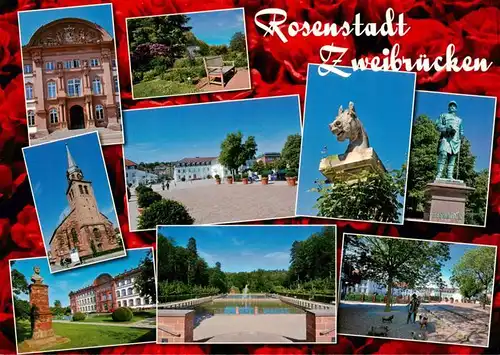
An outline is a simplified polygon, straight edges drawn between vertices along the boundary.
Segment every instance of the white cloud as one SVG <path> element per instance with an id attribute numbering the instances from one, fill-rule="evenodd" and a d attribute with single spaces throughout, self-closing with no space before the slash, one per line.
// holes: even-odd
<path id="1" fill-rule="evenodd" d="M 232 243 L 237 246 L 240 246 L 244 244 L 244 242 L 239 240 L 236 238 L 232 238 Z"/>
<path id="2" fill-rule="evenodd" d="M 264 255 L 264 258 L 270 258 L 284 260 L 288 260 L 289 256 L 289 253 L 287 252 L 273 252 Z"/>
<path id="3" fill-rule="evenodd" d="M 68 205 L 61 213 L 59 216 L 58 221 L 58 223 L 61 223 L 64 218 L 70 213 L 70 208 Z"/>
<path id="4" fill-rule="evenodd" d="M 221 260 L 216 260 L 216 255 L 205 252 L 199 249 L 198 250 L 198 254 L 206 261 L 209 266 L 214 266 L 217 261 L 221 262 Z"/>
<path id="5" fill-rule="evenodd" d="M 41 184 L 42 183 L 38 182 L 34 185 L 33 189 L 33 193 L 36 195 L 40 195 L 41 194 L 43 190 L 41 186 Z"/>

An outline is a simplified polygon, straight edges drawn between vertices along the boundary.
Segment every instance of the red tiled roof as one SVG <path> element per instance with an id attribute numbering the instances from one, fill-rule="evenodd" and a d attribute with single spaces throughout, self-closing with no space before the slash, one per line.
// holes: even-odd
<path id="1" fill-rule="evenodd" d="M 125 160 L 125 165 L 128 166 L 136 166 L 138 165 L 134 162 L 130 160 L 126 159 Z"/>
<path id="2" fill-rule="evenodd" d="M 195 163 L 206 162 L 218 159 L 218 157 L 196 157 L 194 158 L 184 158 L 181 160 L 177 162 L 179 163 Z"/>

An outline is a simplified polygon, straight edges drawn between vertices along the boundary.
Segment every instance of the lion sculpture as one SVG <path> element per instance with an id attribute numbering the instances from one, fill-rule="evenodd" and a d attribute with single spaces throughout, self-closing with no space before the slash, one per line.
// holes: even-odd
<path id="1" fill-rule="evenodd" d="M 333 122 L 329 124 L 330 131 L 336 136 L 338 141 L 342 142 L 349 138 L 349 144 L 344 154 L 339 155 L 339 159 L 344 160 L 349 153 L 366 149 L 370 147 L 368 136 L 362 124 L 355 111 L 354 103 L 350 101 L 348 109 L 344 109 L 340 106 L 336 117 Z"/>

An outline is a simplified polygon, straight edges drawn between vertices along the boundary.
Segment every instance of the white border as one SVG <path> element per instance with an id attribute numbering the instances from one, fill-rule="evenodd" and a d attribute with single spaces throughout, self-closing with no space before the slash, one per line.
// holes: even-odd
<path id="1" fill-rule="evenodd" d="M 489 196 L 491 181 L 491 174 L 493 158 L 493 149 L 495 138 L 496 106 L 497 108 L 497 97 L 493 96 L 487 96 L 455 93 L 434 91 L 420 90 L 416 90 L 416 93 L 441 94 L 451 96 L 465 96 L 469 97 L 478 98 L 494 99 L 493 118 L 492 122 L 493 126 L 491 139 L 490 156 L 488 171 L 486 202 L 484 218 L 484 225 L 480 225 L 461 223 L 453 223 L 432 221 L 410 218 L 405 218 L 406 221 L 426 223 L 447 225 L 452 226 L 462 226 L 471 227 L 482 228 L 486 227 L 487 223 L 488 212 L 489 202 Z M 408 162 L 408 172 L 410 165 Z M 409 154 L 411 157 L 411 149 Z M 415 100 L 419 98 L 416 96 Z M 413 121 L 412 126 L 415 125 Z M 450 96 L 450 101 L 452 98 Z"/>
<path id="2" fill-rule="evenodd" d="M 149 110 L 157 110 L 175 108 L 187 107 L 199 105 L 222 104 L 226 104 L 243 101 L 246 102 L 256 100 L 268 100 L 292 97 L 297 97 L 299 125 L 301 140 L 301 144 L 302 146 L 303 134 L 303 128 L 301 112 L 300 96 L 297 94 L 290 94 L 292 95 L 287 95 L 264 97 L 244 99 L 230 100 L 205 102 L 183 105 L 163 106 L 124 110 L 124 114 L 123 116 L 125 119 L 125 114 L 129 111 L 131 112 Z M 230 224 L 235 224 L 249 222 L 263 221 L 279 219 L 301 217 L 296 215 L 290 216 L 277 216 L 268 218 L 234 221 L 229 221 L 206 224 L 194 224 L 190 226 L 202 226 Z M 129 225 L 129 231 L 134 232 L 153 231 L 157 228 L 131 230 L 130 207 L 127 193 L 127 217 Z M 122 148 L 125 184 L 125 188 L 128 188 L 127 180 L 126 167 L 125 144 Z M 295 203 L 297 201 L 298 189 L 298 185 L 297 187 Z M 185 207 L 189 209 L 189 205 Z M 180 226 L 178 225 L 170 225 L 173 226 Z M 299 159 L 299 165 L 300 163 L 300 157 Z M 296 210 L 296 204 L 295 206 L 295 212 Z"/>
<path id="3" fill-rule="evenodd" d="M 432 344 L 438 344 L 455 345 L 465 347 L 473 347 L 488 348 L 490 343 L 492 319 L 495 290 L 495 277 L 497 265 L 497 260 L 498 248 L 496 245 L 484 244 L 477 244 L 458 242 L 446 241 L 431 239 L 422 239 L 401 237 L 385 236 L 371 234 L 367 234 L 351 232 L 344 232 L 342 238 L 341 260 L 340 267 L 341 271 L 342 267 L 344 253 L 345 239 L 345 235 L 381 238 L 388 238 L 406 240 L 411 240 L 423 242 L 440 243 L 459 245 L 464 245 L 482 247 L 491 247 L 495 248 L 495 257 L 493 281 L 493 288 L 490 305 L 490 315 L 488 327 L 488 339 L 486 345 L 479 345 L 462 343 L 438 342 L 423 340 L 399 338 L 375 336 L 372 336 L 357 334 L 339 333 L 339 335 L 348 336 L 353 336 L 365 338 L 370 338 L 388 340 L 392 340 L 410 342 L 416 342 Z M 342 272 L 340 271 L 338 277 L 337 289 L 339 298 L 337 309 L 340 310 L 340 293 L 342 276 Z"/>
<path id="4" fill-rule="evenodd" d="M 137 100 L 160 98 L 165 98 L 183 96 L 200 95 L 205 94 L 229 92 L 251 90 L 252 88 L 250 64 L 249 58 L 248 39 L 247 33 L 245 11 L 244 7 L 236 7 L 234 8 L 219 9 L 213 10 L 208 10 L 185 12 L 143 16 L 125 18 L 127 45 L 127 50 L 129 62 L 130 79 L 132 99 Z M 137 19 L 155 17 L 166 17 L 176 15 L 202 13 L 228 11 L 232 11 L 234 10 L 242 10 L 244 32 L 245 38 L 247 61 L 248 80 L 249 86 L 244 88 L 239 88 L 235 89 L 200 92 L 187 93 L 171 95 L 161 95 L 145 97 L 134 97 L 134 91 L 133 76 L 131 66 L 130 44 L 128 32 L 128 19 Z"/>
<path id="5" fill-rule="evenodd" d="M 405 191 L 403 196 L 403 204 L 401 218 L 401 222 L 387 222 L 372 220 L 361 220 L 345 218 L 325 217 L 302 214 L 297 214 L 298 203 L 300 188 L 300 173 L 302 169 L 302 165 L 299 165 L 299 171 L 297 191 L 296 209 L 295 212 L 296 216 L 300 216 L 312 218 L 318 218 L 330 220 L 360 222 L 375 223 L 391 225 L 397 225 L 401 226 L 404 225 L 405 218 L 404 218 L 406 206 L 406 199 L 409 169 L 408 170 L 411 145 L 412 139 L 413 121 L 415 101 L 416 73 L 414 72 L 384 70 L 380 70 L 377 72 L 384 72 L 408 74 L 413 75 L 413 96 L 410 121 L 411 122 L 408 140 L 409 142 L 407 151 Z M 304 111 L 302 129 L 304 133 L 305 131 L 307 97 L 309 80 L 306 80 L 305 96 L 304 101 Z M 302 134 L 302 140 L 300 157 L 300 161 L 302 161 L 302 155 L 304 148 L 304 134 Z M 309 73 L 311 66 L 319 66 L 320 64 L 309 63 L 307 75 L 309 78 Z M 348 66 L 343 66 L 337 65 L 337 67 L 352 68 Z M 374 71 L 370 69 L 364 70 L 365 71 Z M 347 77 L 343 80 L 349 80 Z"/>
<path id="6" fill-rule="evenodd" d="M 16 354 L 23 354 L 44 353 L 51 352 L 49 353 L 69 351 L 84 349 L 105 348 L 112 347 L 125 346 L 156 343 L 156 340 L 152 341 L 132 343 L 118 344 L 106 345 L 102 345 L 87 347 L 72 348 L 68 349 L 50 350 L 41 350 L 29 352 L 19 352 L 18 348 L 17 327 L 17 323 L 15 313 L 15 307 L 13 305 L 14 326 L 14 331 L 16 347 Z M 9 269 L 9 285 L 11 288 L 12 306 L 14 303 L 14 296 L 12 284 L 12 261 L 21 261 L 35 259 L 41 259 L 45 257 L 30 257 L 26 258 L 8 259 Z M 151 249 L 152 253 L 154 274 L 155 274 L 155 283 L 157 289 L 157 274 L 155 262 L 155 252 L 153 247 L 141 247 L 137 248 L 132 248 L 128 250 L 134 250 Z M 157 327 L 155 327 L 155 339 L 157 335 Z M 156 314 L 158 310 L 158 308 L 156 304 Z M 69 273 L 67 277 L 70 277 Z M 107 326 L 104 323 L 103 326 Z"/>
<path id="7" fill-rule="evenodd" d="M 36 145 L 22 148 L 23 156 L 31 192 L 33 197 L 33 201 L 37 216 L 39 227 L 40 225 L 40 231 L 44 245 L 47 262 L 49 266 L 49 271 L 53 274 L 91 265 L 119 258 L 126 257 L 127 253 L 124 240 L 119 221 L 115 203 L 104 158 L 99 136 L 97 132 L 90 132 L 87 133 L 76 135 L 66 138 L 59 139 L 48 142 L 44 142 Z M 53 271 L 47 254 L 48 249 L 45 240 L 36 202 L 35 194 L 33 192 L 33 187 L 29 172 L 29 168 L 25 156 L 25 150 L 32 149 L 45 145 L 73 139 L 79 137 L 88 135 L 94 135 L 97 137 L 97 141 L 101 155 L 101 159 L 108 184 L 109 191 L 113 205 L 117 226 L 115 227 L 119 229 L 122 242 L 123 250 L 124 254 L 122 255 L 107 259 L 82 264 L 69 268 L 57 271 Z"/>
<path id="8" fill-rule="evenodd" d="M 335 273 L 334 278 L 335 290 L 335 328 L 334 330 L 335 342 L 262 342 L 207 342 L 180 342 L 174 344 L 198 344 L 196 345 L 211 344 L 239 345 L 246 344 L 279 344 L 283 345 L 300 344 L 314 345 L 325 344 L 333 345 L 338 343 L 338 307 L 339 303 L 338 296 L 337 270 L 338 266 L 337 259 L 337 252 L 338 226 L 334 224 L 327 225 L 323 224 L 289 224 L 281 225 L 277 224 L 263 225 L 253 225 L 197 225 L 189 226 L 181 225 L 175 226 L 161 225 L 157 225 L 156 232 L 156 244 L 158 250 L 158 229 L 163 228 L 192 228 L 196 229 L 209 227 L 210 228 L 234 228 L 242 227 L 265 228 L 288 228 L 292 229 L 297 227 L 300 228 L 306 227 L 310 228 L 321 227 L 331 227 L 335 229 Z M 158 340 L 158 313 L 159 309 L 158 294 L 159 275 L 158 275 L 156 284 L 157 290 L 156 295 L 157 299 L 156 302 L 157 310 L 156 315 L 157 317 L 156 326 L 157 335 L 156 336 L 158 345 L 168 345 L 174 343 L 163 343 Z M 265 238 L 265 236 L 259 234 L 259 238 Z M 157 256 L 158 259 L 158 251 L 157 249 Z M 157 258 L 156 262 L 159 262 Z"/>
<path id="9" fill-rule="evenodd" d="M 18 21 L 19 41 L 20 47 L 22 76 L 23 78 L 23 94 L 25 106 L 25 114 L 27 118 L 27 111 L 28 113 L 27 102 L 25 95 L 26 91 L 25 88 L 26 86 L 24 69 L 23 48 L 21 33 L 21 28 L 20 13 L 26 13 L 48 11 L 62 11 L 69 9 L 85 7 L 85 8 L 99 6 L 103 6 L 107 5 L 111 6 L 111 22 L 113 26 L 113 31 L 114 53 L 115 51 L 114 59 L 116 63 L 116 70 L 118 82 L 118 93 L 117 91 L 118 96 L 117 109 L 120 110 L 121 123 L 121 142 L 102 144 L 104 146 L 124 144 L 123 114 L 121 104 L 121 90 L 119 68 L 117 56 L 117 45 L 113 7 L 113 3 L 102 3 L 100 4 L 95 4 L 61 7 L 57 7 L 41 9 L 18 11 L 17 15 Z M 33 146 L 54 141 L 54 139 L 46 142 L 42 142 L 34 144 L 31 144 L 31 139 L 28 131 L 28 145 Z M 62 17 L 45 24 L 46 25 L 56 20 L 65 19 Z M 95 131 L 82 133 L 83 134 L 95 132 L 99 132 L 96 129 Z M 74 137 L 71 135 L 65 138 Z M 34 31 L 38 31 L 41 27 Z M 101 25 L 97 24 L 98 26 L 102 27 Z M 29 127 L 27 121 L 26 125 Z M 103 28 L 106 32 L 108 31 Z"/>

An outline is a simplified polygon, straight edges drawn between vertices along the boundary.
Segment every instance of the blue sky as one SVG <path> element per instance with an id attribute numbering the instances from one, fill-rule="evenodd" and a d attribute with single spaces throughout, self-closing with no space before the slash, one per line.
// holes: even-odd
<path id="1" fill-rule="evenodd" d="M 229 133 L 241 131 L 245 138 L 251 135 L 255 136 L 259 154 L 266 152 L 280 152 L 289 134 L 300 134 L 300 117 L 297 96 L 292 96 L 286 97 L 236 101 L 229 101 L 197 105 L 175 106 L 141 110 L 124 110 L 125 157 L 135 162 L 177 161 L 187 157 L 199 157 L 218 156 L 220 152 L 220 144 Z"/>
<path id="2" fill-rule="evenodd" d="M 231 38 L 235 32 L 241 32 L 245 34 L 243 10 L 241 9 L 233 9 L 231 10 L 215 11 L 187 14 L 190 19 L 188 23 L 188 26 L 192 27 L 191 31 L 198 39 L 203 41 L 210 45 L 220 45 L 224 44 L 229 45 Z"/>
<path id="3" fill-rule="evenodd" d="M 326 179 L 318 170 L 320 161 L 325 155 L 321 152 L 326 145 L 328 155 L 345 153 L 349 141 L 338 142 L 335 136 L 330 131 L 328 125 L 336 118 L 340 104 L 345 110 L 350 101 L 354 102 L 355 109 L 368 135 L 370 143 L 387 169 L 400 169 L 403 163 L 407 162 L 412 120 L 413 99 L 415 84 L 415 75 L 401 72 L 389 72 L 357 71 L 347 78 L 336 75 L 319 76 L 316 64 L 309 66 L 302 149 L 298 195 L 297 213 L 304 215 L 317 215 L 318 211 L 313 208 L 319 194 L 308 190 L 316 186 L 313 181 Z M 348 72 L 352 72 L 352 68 L 342 68 Z"/>
<path id="4" fill-rule="evenodd" d="M 475 170 L 490 169 L 490 163 L 492 151 L 492 138 L 495 109 L 495 99 L 491 97 L 470 96 L 451 94 L 436 93 L 417 91 L 415 99 L 415 118 L 423 114 L 425 114 L 434 121 L 438 119 L 440 114 L 448 112 L 448 103 L 453 100 L 457 102 L 458 108 L 457 114 L 462 120 L 464 131 L 464 135 L 470 140 L 472 153 L 476 156 Z"/>
<path id="5" fill-rule="evenodd" d="M 113 277 L 125 271 L 139 266 L 141 259 L 143 259 L 151 249 L 127 249 L 127 256 L 104 262 L 91 265 L 73 270 L 52 274 L 50 273 L 48 265 L 47 258 L 43 257 L 30 259 L 16 260 L 11 267 L 24 274 L 28 283 L 30 283 L 31 275 L 33 275 L 33 266 L 39 266 L 41 270 L 40 274 L 44 279 L 43 283 L 49 285 L 49 305 L 53 306 L 55 300 L 60 300 L 63 306 L 69 306 L 69 292 L 77 290 L 92 284 L 95 279 L 102 273 L 108 273 Z M 27 294 L 18 296 L 22 299 L 29 300 L 29 296 Z"/>
<path id="6" fill-rule="evenodd" d="M 226 272 L 239 272 L 252 271 L 260 268 L 265 270 L 288 269 L 289 265 L 290 250 L 293 242 L 304 240 L 313 234 L 320 231 L 324 227 L 311 225 L 305 226 L 283 226 L 276 226 L 200 227 L 160 227 L 158 232 L 167 237 L 173 238 L 177 244 L 186 248 L 189 237 L 195 237 L 197 244 L 198 253 L 212 268 L 218 260 L 221 264 L 222 270 Z"/>
<path id="7" fill-rule="evenodd" d="M 63 18 L 77 18 L 86 20 L 98 24 L 106 30 L 110 36 L 114 38 L 114 31 L 112 17 L 112 11 L 111 4 L 103 4 L 96 6 L 88 6 L 68 8 L 61 8 L 49 9 L 38 11 L 20 12 L 19 17 L 22 45 L 26 45 L 29 41 L 32 35 L 42 26 L 50 22 Z"/>
<path id="8" fill-rule="evenodd" d="M 24 153 L 38 214 L 45 242 L 47 246 L 55 229 L 66 215 L 70 212 L 69 205 L 66 195 L 66 191 L 68 184 L 66 176 L 68 165 L 65 144 L 67 143 L 73 159 L 82 171 L 85 180 L 91 181 L 99 210 L 107 216 L 114 225 L 118 226 L 116 219 L 115 209 L 110 189 L 100 145 L 96 133 L 91 133 L 58 141 L 31 147 L 24 149 Z"/>

